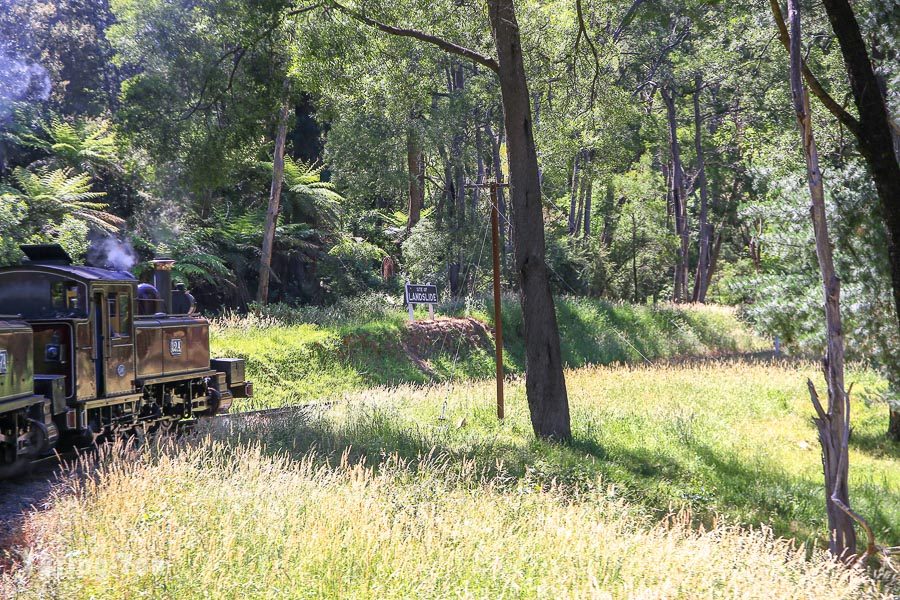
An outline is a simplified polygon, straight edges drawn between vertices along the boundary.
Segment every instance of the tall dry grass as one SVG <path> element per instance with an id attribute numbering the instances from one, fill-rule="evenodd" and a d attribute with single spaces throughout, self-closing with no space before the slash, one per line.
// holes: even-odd
<path id="1" fill-rule="evenodd" d="M 233 445 L 208 436 L 186 443 L 166 443 L 154 449 L 130 450 L 119 447 L 102 451 L 86 479 L 70 478 L 57 492 L 51 509 L 31 518 L 37 544 L 25 557 L 21 568 L 1 581 L 7 597 L 28 598 L 481 598 L 872 598 L 880 594 L 866 574 L 839 566 L 818 551 L 808 558 L 805 551 L 765 530 L 719 525 L 707 531 L 691 528 L 689 515 L 675 515 L 655 524 L 640 516 L 599 482 L 593 489 L 576 493 L 560 485 L 530 488 L 499 472 L 489 475 L 474 461 L 430 453 L 410 462 L 395 456 L 385 457 L 377 468 L 344 457 L 333 466 L 313 451 L 295 460 L 284 454 L 270 454 L 259 444 Z"/>

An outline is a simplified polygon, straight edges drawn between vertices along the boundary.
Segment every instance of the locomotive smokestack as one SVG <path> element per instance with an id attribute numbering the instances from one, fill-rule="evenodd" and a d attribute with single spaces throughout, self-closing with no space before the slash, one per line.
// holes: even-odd
<path id="1" fill-rule="evenodd" d="M 151 261 L 154 266 L 154 285 L 157 289 L 162 300 L 163 300 L 165 312 L 172 313 L 172 290 L 171 271 L 175 261 L 165 257 L 159 257 Z"/>

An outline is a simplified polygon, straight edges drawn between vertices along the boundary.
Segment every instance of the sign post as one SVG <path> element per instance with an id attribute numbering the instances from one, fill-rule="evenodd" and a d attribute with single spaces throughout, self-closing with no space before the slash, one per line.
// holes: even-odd
<path id="1" fill-rule="evenodd" d="M 434 306 L 438 301 L 437 286 L 430 284 L 412 284 L 407 282 L 405 286 L 405 301 L 408 307 L 410 321 L 414 321 L 414 305 L 419 304 L 427 304 L 429 308 L 429 316 L 432 321 L 434 318 Z"/>

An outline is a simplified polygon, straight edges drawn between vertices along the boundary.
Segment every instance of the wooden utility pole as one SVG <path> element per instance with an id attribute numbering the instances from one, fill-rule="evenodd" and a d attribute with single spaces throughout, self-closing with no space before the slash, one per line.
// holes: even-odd
<path id="1" fill-rule="evenodd" d="M 500 217 L 498 195 L 498 189 L 507 185 L 493 180 L 486 183 L 470 184 L 465 187 L 476 188 L 490 187 L 492 246 L 493 280 L 494 316 L 495 326 L 495 354 L 497 415 L 500 420 L 504 419 L 505 414 L 504 401 L 503 335 L 502 330 L 501 287 L 501 264 L 500 255 L 501 249 L 500 226 Z"/>
<path id="2" fill-rule="evenodd" d="M 504 385 L 502 319 L 501 302 L 500 238 L 498 197 L 497 190 L 499 184 L 493 180 L 490 184 L 491 212 L 492 242 L 493 274 L 494 316 L 495 326 L 495 352 L 497 396 L 497 411 L 498 419 L 504 419 Z"/>

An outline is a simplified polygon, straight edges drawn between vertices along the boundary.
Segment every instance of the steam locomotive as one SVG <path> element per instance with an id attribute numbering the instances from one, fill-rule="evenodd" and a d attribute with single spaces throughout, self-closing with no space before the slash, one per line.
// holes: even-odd
<path id="1" fill-rule="evenodd" d="M 154 260 L 154 284 L 141 283 L 129 272 L 76 265 L 59 245 L 22 245 L 26 257 L 19 266 L 0 268 L 0 467 L 13 465 L 49 453 L 57 446 L 84 445 L 121 433 L 140 433 L 169 428 L 174 422 L 228 411 L 234 398 L 252 396 L 252 383 L 245 380 L 244 360 L 232 358 L 210 359 L 208 320 L 196 314 L 194 300 L 181 284 L 172 289 L 171 272 L 174 261 L 164 258 Z"/>

